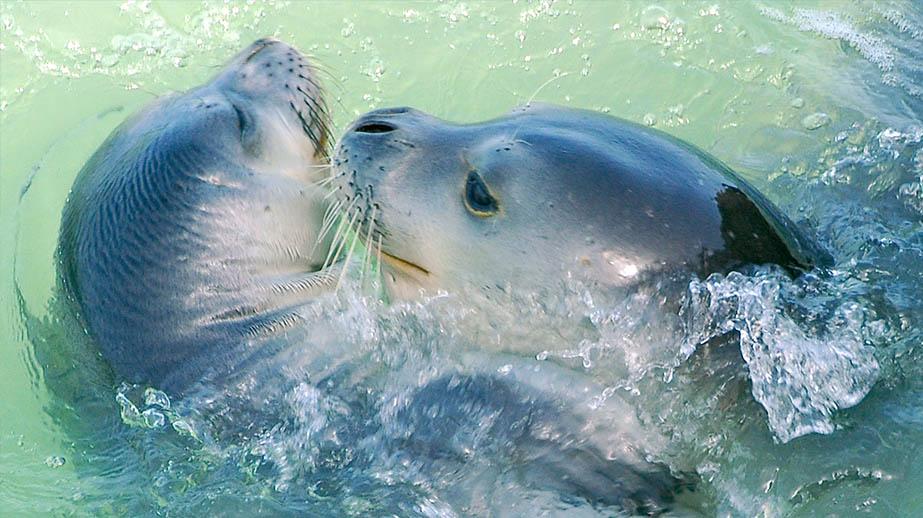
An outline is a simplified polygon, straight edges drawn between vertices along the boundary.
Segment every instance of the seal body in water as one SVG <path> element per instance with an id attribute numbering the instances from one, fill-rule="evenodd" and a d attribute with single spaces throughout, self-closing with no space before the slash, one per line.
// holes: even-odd
<path id="1" fill-rule="evenodd" d="M 86 327 L 118 374 L 134 382 L 147 382 L 177 394 L 196 381 L 224 374 L 256 351 L 248 347 L 249 340 L 290 326 L 298 319 L 291 309 L 328 283 L 333 273 L 321 269 L 328 251 L 325 242 L 317 243 L 326 204 L 314 182 L 322 176 L 327 159 L 328 115 L 313 67 L 301 53 L 281 41 L 265 39 L 255 42 L 231 60 L 210 82 L 186 92 L 158 99 L 118 127 L 80 171 L 64 208 L 58 249 L 59 277 L 64 291 L 76 304 Z"/>
<path id="2" fill-rule="evenodd" d="M 333 158 L 333 182 L 338 208 L 373 253 L 380 253 L 385 283 L 391 297 L 411 297 L 423 290 L 488 294 L 488 303 L 475 297 L 480 313 L 493 313 L 490 304 L 508 299 L 489 296 L 495 290 L 513 294 L 553 292 L 570 278 L 592 287 L 634 287 L 672 272 L 706 274 L 761 264 L 774 264 L 794 273 L 825 259 L 822 254 L 776 207 L 715 158 L 659 131 L 594 112 L 543 105 L 521 108 L 500 119 L 465 125 L 450 123 L 410 108 L 381 109 L 362 116 L 343 134 Z M 592 377 L 580 372 L 554 389 L 543 386 L 549 375 L 544 362 L 527 360 L 513 384 L 504 377 L 513 363 L 488 351 L 478 365 L 480 374 L 460 378 L 462 382 L 433 383 L 419 392 L 429 415 L 462 414 L 444 431 L 435 423 L 425 429 L 440 437 L 426 444 L 457 444 L 458 430 L 479 422 L 475 413 L 451 410 L 485 408 L 511 422 L 535 423 L 535 430 L 547 430 L 546 423 L 556 423 L 561 431 L 540 436 L 511 425 L 501 448 L 527 459 L 525 473 L 540 476 L 539 487 L 549 488 L 548 480 L 562 480 L 561 493 L 621 509 L 617 514 L 655 514 L 672 508 L 671 493 L 686 484 L 667 468 L 650 462 L 646 452 L 657 451 L 656 426 L 641 431 L 629 404 L 607 416 L 586 412 L 585 395 L 604 393 L 602 388 L 579 385 Z M 489 341 L 516 342 L 504 334 L 505 322 L 489 318 Z M 599 423 L 602 437 L 591 437 L 582 422 Z M 498 343 L 495 347 L 517 349 L 518 344 Z M 429 406 L 443 408 L 444 414 L 429 411 Z M 616 406 L 617 394 L 606 400 Z"/>
<path id="3" fill-rule="evenodd" d="M 705 274 L 752 264 L 774 263 L 792 271 L 810 266 L 820 254 L 796 227 L 767 200 L 719 161 L 690 145 L 655 130 L 595 112 L 545 105 L 527 106 L 499 119 L 471 125 L 455 125 L 410 108 L 384 109 L 368 113 L 353 123 L 344 135 L 333 158 L 338 201 L 352 220 L 358 221 L 373 253 L 377 247 L 385 264 L 385 281 L 393 295 L 415 294 L 420 288 L 431 289 L 520 287 L 530 289 L 553 285 L 565 275 L 604 286 L 632 284 L 658 271 L 683 269 Z"/>

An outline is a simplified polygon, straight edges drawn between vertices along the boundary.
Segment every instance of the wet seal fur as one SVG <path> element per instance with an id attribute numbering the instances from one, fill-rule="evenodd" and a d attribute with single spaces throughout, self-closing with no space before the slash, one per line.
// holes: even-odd
<path id="1" fill-rule="evenodd" d="M 247 347 L 250 341 L 297 324 L 298 317 L 293 308 L 335 281 L 334 268 L 323 269 L 328 243 L 318 238 L 327 204 L 315 182 L 326 175 L 330 119 L 314 68 L 300 52 L 280 41 L 262 38 L 239 53 L 209 82 L 188 92 L 161 97 L 119 126 L 88 161 L 76 179 L 64 208 L 57 254 L 60 287 L 77 308 L 84 325 L 118 375 L 133 382 L 149 383 L 176 394 L 198 381 L 226 374 L 258 352 Z"/>
<path id="2" fill-rule="evenodd" d="M 469 125 L 452 124 L 411 108 L 392 108 L 370 112 L 353 123 L 339 143 L 333 159 L 338 202 L 374 252 L 379 249 L 385 267 L 385 281 L 393 295 L 414 295 L 420 290 L 517 287 L 536 290 L 568 277 L 602 286 L 625 286 L 665 270 L 689 270 L 705 275 L 755 264 L 774 263 L 794 273 L 826 259 L 824 254 L 768 200 L 717 159 L 665 133 L 595 112 L 547 105 L 530 105 L 495 120 Z"/>

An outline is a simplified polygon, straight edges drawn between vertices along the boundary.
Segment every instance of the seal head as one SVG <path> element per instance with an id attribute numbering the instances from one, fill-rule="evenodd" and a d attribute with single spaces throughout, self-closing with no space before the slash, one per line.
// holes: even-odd
<path id="1" fill-rule="evenodd" d="M 566 275 L 607 286 L 632 284 L 652 273 L 672 269 L 686 269 L 705 274 L 750 264 L 775 263 L 793 272 L 810 266 L 815 256 L 808 240 L 766 199 L 718 160 L 664 133 L 595 112 L 541 105 L 525 107 L 499 119 L 468 125 L 452 124 L 408 107 L 372 111 L 353 123 L 340 142 L 333 160 L 339 202 L 366 225 L 360 235 L 367 236 L 373 252 L 379 248 L 386 267 L 385 280 L 394 294 L 413 294 L 423 289 L 451 289 L 469 286 L 492 289 L 514 286 L 530 289 L 551 285 Z"/>
<path id="2" fill-rule="evenodd" d="M 246 344 L 255 338 L 293 324 L 292 307 L 312 296 L 328 277 L 321 269 L 327 249 L 317 240 L 326 205 L 314 182 L 326 175 L 329 118 L 313 67 L 300 52 L 280 41 L 262 38 L 238 54 L 208 84 L 159 99 L 119 126 L 93 155 L 78 175 L 64 209 L 58 248 L 60 283 L 65 294 L 75 302 L 84 323 L 117 373 L 131 381 L 151 383 L 175 393 L 202 378 L 223 373 L 254 352 Z"/>

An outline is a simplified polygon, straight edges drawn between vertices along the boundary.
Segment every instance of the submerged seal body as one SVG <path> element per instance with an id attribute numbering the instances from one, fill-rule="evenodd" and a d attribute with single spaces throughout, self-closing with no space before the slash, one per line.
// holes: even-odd
<path id="1" fill-rule="evenodd" d="M 117 128 L 80 171 L 64 208 L 58 250 L 59 279 L 65 294 L 74 301 L 85 324 L 116 373 L 132 381 L 150 383 L 175 393 L 204 378 L 222 374 L 252 353 L 245 350 L 247 340 L 292 324 L 292 307 L 311 296 L 332 276 L 321 268 L 328 250 L 318 237 L 325 208 L 322 195 L 313 182 L 322 177 L 327 157 L 328 116 L 312 65 L 298 51 L 282 42 L 263 38 L 242 51 L 205 85 L 157 100 Z"/>
<path id="2" fill-rule="evenodd" d="M 366 114 L 352 124 L 339 143 L 333 159 L 338 202 L 350 218 L 365 225 L 359 232 L 384 259 L 386 285 L 398 296 L 428 289 L 523 287 L 529 289 L 552 285 L 566 275 L 600 285 L 627 285 L 658 271 L 685 269 L 705 274 L 751 264 L 775 263 L 791 271 L 811 266 L 819 253 L 777 208 L 715 158 L 661 132 L 599 113 L 546 105 L 528 106 L 499 119 L 468 125 L 455 125 L 410 108 L 383 109 Z"/>

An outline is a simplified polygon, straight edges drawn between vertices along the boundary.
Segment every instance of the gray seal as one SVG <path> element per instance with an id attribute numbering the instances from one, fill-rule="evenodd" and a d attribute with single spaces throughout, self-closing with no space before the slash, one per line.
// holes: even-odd
<path id="1" fill-rule="evenodd" d="M 256 353 L 253 340 L 282 331 L 298 322 L 294 308 L 331 284 L 335 271 L 323 268 L 329 243 L 320 238 L 326 203 L 315 181 L 327 176 L 329 118 L 315 70 L 302 54 L 283 42 L 262 38 L 243 50 L 207 83 L 184 93 L 161 97 L 119 126 L 98 149 L 77 176 L 63 211 L 57 255 L 60 287 L 77 308 L 84 325 L 118 375 L 131 381 L 151 384 L 178 394 L 195 382 L 226 374 Z"/>
<path id="2" fill-rule="evenodd" d="M 393 296 L 411 296 L 422 290 L 517 287 L 531 289 L 553 285 L 568 276 L 596 285 L 626 286 L 667 270 L 692 271 L 703 275 L 753 264 L 776 264 L 794 273 L 810 267 L 825 256 L 773 204 L 717 159 L 665 133 L 596 112 L 545 105 L 530 105 L 495 120 L 467 125 L 452 124 L 411 108 L 378 109 L 361 117 L 351 125 L 338 144 L 333 160 L 337 201 L 372 250 L 382 255 L 385 282 Z"/>

